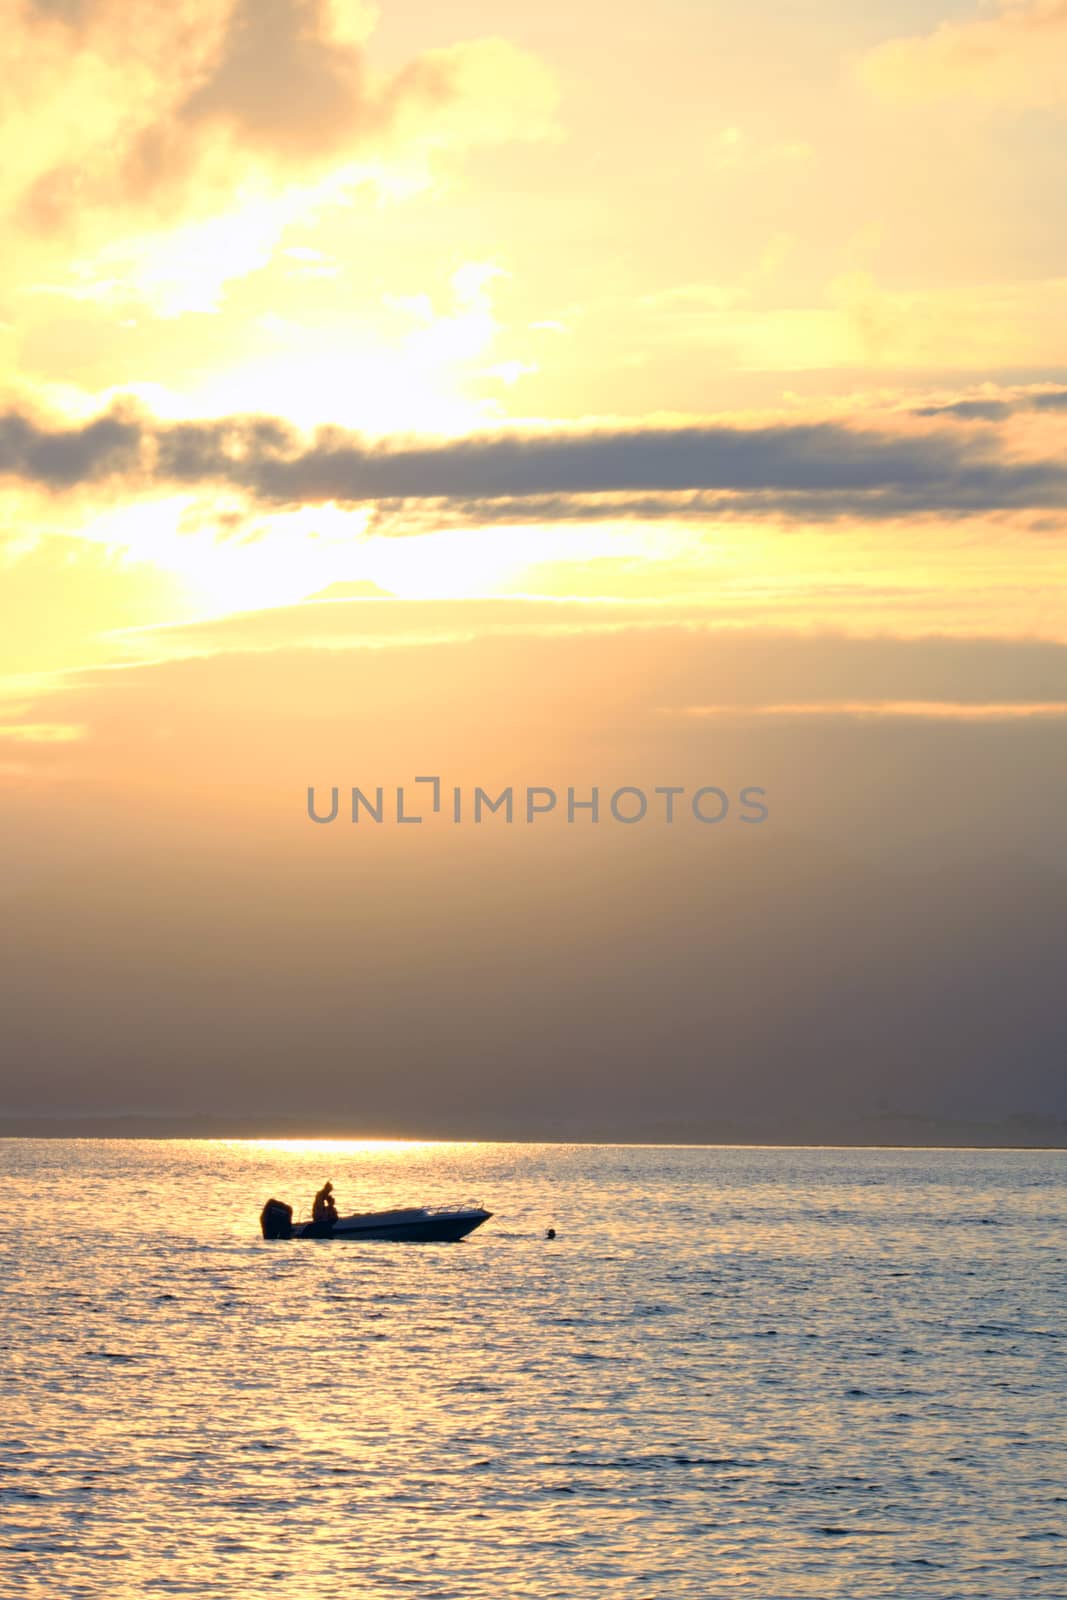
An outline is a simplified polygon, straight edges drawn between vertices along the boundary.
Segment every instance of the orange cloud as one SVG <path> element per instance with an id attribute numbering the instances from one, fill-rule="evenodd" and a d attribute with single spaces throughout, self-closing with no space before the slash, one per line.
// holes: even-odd
<path id="1" fill-rule="evenodd" d="M 19 216 L 38 230 L 62 229 L 86 208 L 137 206 L 172 212 L 188 203 L 195 188 L 198 210 L 223 201 L 242 181 L 261 173 L 313 175 L 383 148 L 395 139 L 418 148 L 547 134 L 556 92 L 546 67 L 502 39 L 482 39 L 424 52 L 390 75 L 372 71 L 364 46 L 374 20 L 360 11 L 354 27 L 329 0 L 237 0 L 237 4 L 198 3 L 172 13 L 168 25 L 151 17 L 143 35 L 107 0 L 94 4 L 36 5 L 33 14 L 47 23 L 35 57 L 47 115 L 55 122 L 58 112 L 46 102 L 65 90 L 55 71 L 57 52 L 72 60 L 72 73 L 93 105 L 76 157 L 54 161 L 34 176 L 22 193 Z"/>
<path id="2" fill-rule="evenodd" d="M 1063 0 L 1004 0 L 999 13 L 966 21 L 941 23 L 932 33 L 891 40 L 867 55 L 861 63 L 861 76 L 874 90 L 894 98 L 917 100 L 961 96 L 1012 109 L 1067 107 L 1067 3 Z"/>
<path id="3" fill-rule="evenodd" d="M 671 714 L 696 717 L 719 718 L 760 716 L 777 718 L 824 717 L 859 719 L 924 719 L 972 722 L 995 722 L 1034 718 L 1067 717 L 1067 701 L 1027 702 L 991 702 L 978 704 L 964 701 L 884 700 L 859 701 L 840 700 L 767 704 L 763 705 L 717 704 L 686 707 Z"/>

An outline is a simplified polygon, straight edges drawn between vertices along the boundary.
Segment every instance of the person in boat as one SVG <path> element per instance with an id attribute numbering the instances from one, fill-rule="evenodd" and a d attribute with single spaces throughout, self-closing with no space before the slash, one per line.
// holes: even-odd
<path id="1" fill-rule="evenodd" d="M 327 1182 L 315 1195 L 312 1207 L 312 1220 L 316 1223 L 333 1223 L 337 1220 L 338 1214 L 335 1200 L 333 1194 L 333 1187 L 331 1182 Z"/>

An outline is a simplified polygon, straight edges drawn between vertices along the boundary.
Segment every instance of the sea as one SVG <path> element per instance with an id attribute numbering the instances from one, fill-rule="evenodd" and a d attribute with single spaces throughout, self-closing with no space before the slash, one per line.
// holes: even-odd
<path id="1" fill-rule="evenodd" d="M 686 1600 L 707 1597 L 988 1600 L 1067 1596 L 1067 1154 L 1035 1151 L 618 1146 L 310 1141 L 0 1140 L 0 1596 L 54 1600 L 163 1596 L 472 1600 Z M 458 1245 L 262 1240 L 257 1215 L 271 1195 L 303 1210 L 328 1178 L 343 1211 L 477 1198 L 493 1218 Z"/>

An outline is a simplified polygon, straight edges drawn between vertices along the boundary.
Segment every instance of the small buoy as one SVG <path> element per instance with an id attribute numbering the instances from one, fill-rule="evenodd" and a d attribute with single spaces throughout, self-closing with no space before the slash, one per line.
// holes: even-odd
<path id="1" fill-rule="evenodd" d="M 556 1231 L 553 1227 L 549 1227 L 546 1231 L 545 1236 L 546 1240 L 554 1240 L 556 1237 Z"/>

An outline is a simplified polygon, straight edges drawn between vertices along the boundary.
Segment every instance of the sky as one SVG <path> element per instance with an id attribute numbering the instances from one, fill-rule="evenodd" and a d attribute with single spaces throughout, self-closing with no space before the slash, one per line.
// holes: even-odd
<path id="1" fill-rule="evenodd" d="M 3 0 L 0 92 L 0 812 L 7 852 L 0 906 L 0 1129 L 127 1117 L 360 1134 L 829 1139 L 1067 1120 L 1061 966 L 1067 918 L 1067 13 L 1064 0 L 744 7 L 733 0 L 592 4 L 307 0 Z M 515 806 L 474 816 L 476 787 Z M 353 786 L 382 808 L 351 821 Z"/>

